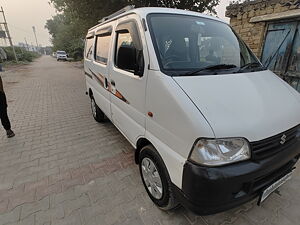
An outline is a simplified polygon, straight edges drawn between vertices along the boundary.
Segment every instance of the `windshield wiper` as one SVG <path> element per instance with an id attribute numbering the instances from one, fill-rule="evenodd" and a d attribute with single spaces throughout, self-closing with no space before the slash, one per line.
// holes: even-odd
<path id="1" fill-rule="evenodd" d="M 265 68 L 258 62 L 252 62 L 247 64 L 246 64 L 240 68 L 237 72 L 238 73 L 243 72 L 247 69 L 252 68 L 259 68 L 257 67 L 261 68 Z"/>
<path id="2" fill-rule="evenodd" d="M 217 70 L 228 69 L 235 68 L 238 66 L 231 64 L 216 64 L 218 65 L 213 65 L 198 69 L 194 71 L 188 72 L 182 75 L 185 76 L 191 76 L 196 74 L 202 71 L 209 70 Z"/>

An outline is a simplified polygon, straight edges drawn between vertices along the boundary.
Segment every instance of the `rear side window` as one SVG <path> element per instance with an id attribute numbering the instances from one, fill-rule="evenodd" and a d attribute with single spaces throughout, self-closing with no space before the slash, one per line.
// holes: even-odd
<path id="1" fill-rule="evenodd" d="M 85 57 L 90 60 L 92 59 L 92 55 L 93 45 L 94 39 L 92 36 L 91 38 L 87 38 L 86 40 L 85 53 Z"/>
<path id="2" fill-rule="evenodd" d="M 98 36 L 96 36 L 96 48 L 95 57 L 96 61 L 105 64 L 107 64 L 109 52 L 111 39 L 111 33 L 105 33 L 107 34 L 102 34 Z"/>

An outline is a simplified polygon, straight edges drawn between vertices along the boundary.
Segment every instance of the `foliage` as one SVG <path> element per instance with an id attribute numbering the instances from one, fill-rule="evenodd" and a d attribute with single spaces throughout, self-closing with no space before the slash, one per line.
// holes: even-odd
<path id="1" fill-rule="evenodd" d="M 64 50 L 72 57 L 79 59 L 84 54 L 82 54 L 84 46 L 84 39 L 88 29 L 97 24 L 100 19 L 111 14 L 127 5 L 132 4 L 138 7 L 158 7 L 165 7 L 182 9 L 191 10 L 199 12 L 208 12 L 214 14 L 215 13 L 215 7 L 219 4 L 220 0 L 145 0 L 50 0 L 50 2 L 55 7 L 59 14 L 48 20 L 45 27 L 48 29 L 52 37 L 52 42 L 54 47 L 54 51 L 59 50 Z"/>
<path id="2" fill-rule="evenodd" d="M 45 27 L 49 30 L 50 35 L 52 36 L 52 40 L 53 46 L 54 46 L 53 51 L 62 50 L 66 51 L 70 56 L 76 58 L 80 59 L 81 56 L 82 58 L 82 53 L 84 45 L 84 35 L 83 35 L 86 31 L 81 28 L 80 22 L 75 19 L 71 21 L 63 14 L 59 14 L 55 16 L 50 20 L 48 20 Z"/>
<path id="3" fill-rule="evenodd" d="M 23 48 L 19 47 L 15 47 L 15 50 L 19 61 L 28 62 L 32 62 L 32 61 L 40 56 L 37 52 L 34 52 L 28 51 Z M 7 55 L 7 61 L 15 61 L 15 59 L 12 47 L 3 47 L 3 48 Z"/>
<path id="4" fill-rule="evenodd" d="M 216 14 L 216 12 L 214 8 L 219 4 L 220 0 L 170 0 L 134 0 L 133 3 L 137 7 L 142 7 L 146 6 L 155 7 L 164 7 L 182 9 L 190 10 L 198 12 L 204 12 L 206 11 L 210 13 Z"/>
<path id="5" fill-rule="evenodd" d="M 230 5 L 234 4 L 238 4 L 246 2 L 256 1 L 254 0 L 232 0 L 231 2 L 230 0 Z"/>

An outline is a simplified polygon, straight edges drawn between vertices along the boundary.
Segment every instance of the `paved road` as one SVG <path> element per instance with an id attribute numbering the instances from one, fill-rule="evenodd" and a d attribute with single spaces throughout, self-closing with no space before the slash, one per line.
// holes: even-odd
<path id="1" fill-rule="evenodd" d="M 300 170 L 295 171 L 294 178 L 280 189 L 280 194 L 274 194 L 259 208 L 254 201 L 236 209 L 212 216 L 199 217 L 182 208 L 177 209 L 167 213 L 156 208 L 148 198 L 140 180 L 137 166 L 133 162 L 133 149 L 121 134 L 109 123 L 99 124 L 94 121 L 90 113 L 89 100 L 85 93 L 84 77 L 82 68 L 78 68 L 78 64 L 58 62 L 49 57 L 43 57 L 30 65 L 19 67 L 3 73 L 4 80 L 9 102 L 9 112 L 16 135 L 14 139 L 6 139 L 4 131 L 0 130 L 0 225 L 9 224 L 40 225 L 80 224 L 97 225 L 166 225 L 183 225 L 187 224 L 208 225 L 231 224 L 239 225 L 264 224 L 285 225 L 300 224 Z"/>

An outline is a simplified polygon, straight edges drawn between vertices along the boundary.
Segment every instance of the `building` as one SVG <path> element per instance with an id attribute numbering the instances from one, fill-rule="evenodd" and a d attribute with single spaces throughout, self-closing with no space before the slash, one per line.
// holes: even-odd
<path id="1" fill-rule="evenodd" d="M 226 16 L 230 18 L 230 24 L 266 66 L 284 79 L 296 89 L 300 92 L 300 0 L 259 0 L 249 1 L 249 0 L 242 3 L 234 3 L 227 7 Z"/>
<path id="2" fill-rule="evenodd" d="M 18 43 L 18 47 L 20 47 L 26 49 L 28 51 L 36 51 L 36 47 L 32 45 L 29 45 L 25 43 L 20 42 Z"/>

